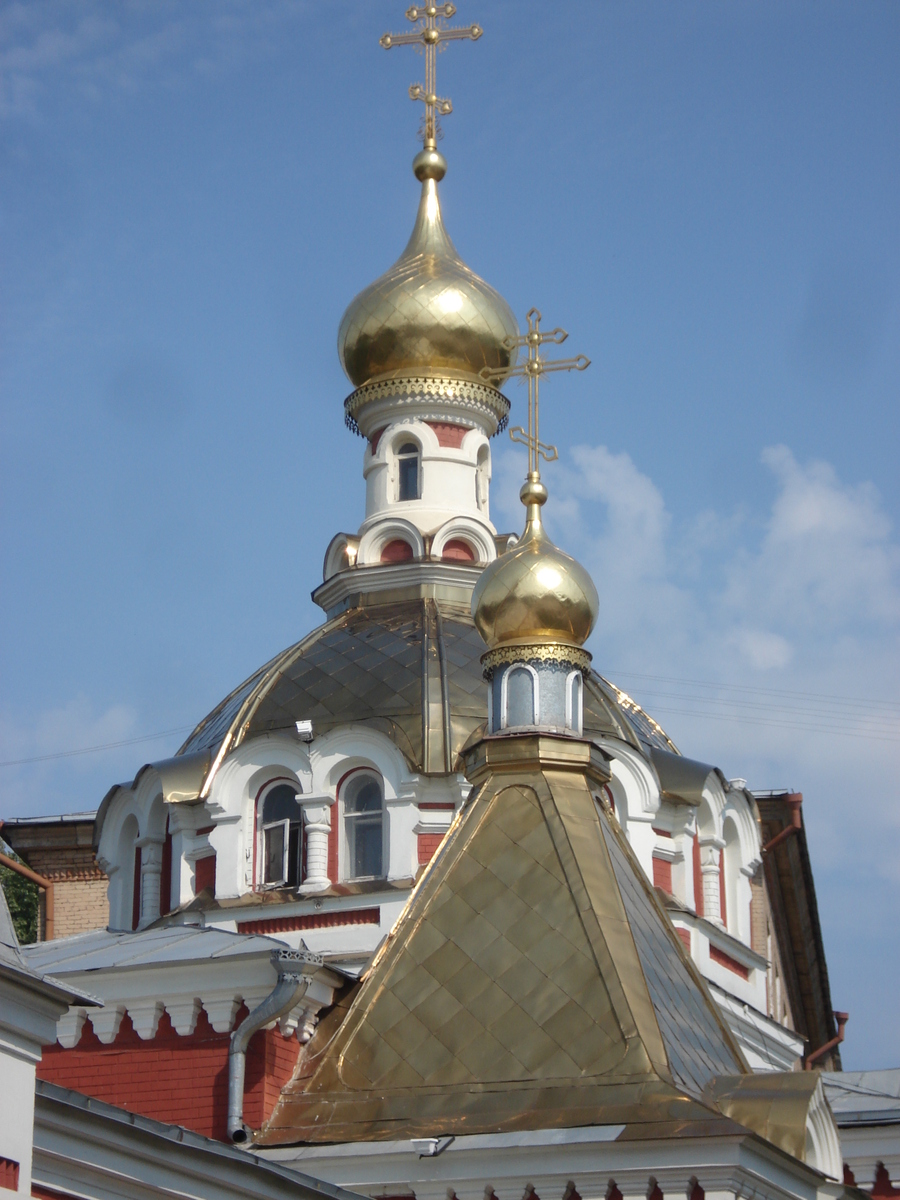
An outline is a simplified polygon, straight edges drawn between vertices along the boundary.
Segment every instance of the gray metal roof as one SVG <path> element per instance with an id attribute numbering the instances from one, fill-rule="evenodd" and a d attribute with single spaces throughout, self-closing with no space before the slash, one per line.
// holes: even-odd
<path id="1" fill-rule="evenodd" d="M 19 944 L 4 892 L 0 887 L 0 973 L 59 1001 L 92 1005 L 99 1003 L 95 998 L 79 990 L 69 988 L 65 983 L 46 972 L 43 966 L 28 959 L 27 953 L 28 947 L 23 948 Z"/>
<path id="2" fill-rule="evenodd" d="M 0 836 L 2 836 L 2 827 L 7 826 L 13 827 L 22 826 L 93 822 L 97 814 L 97 809 L 74 813 L 14 818 L 4 818 L 0 824 Z"/>
<path id="3" fill-rule="evenodd" d="M 397 745 L 415 771 L 441 774 L 460 769 L 460 755 L 466 743 L 482 731 L 486 718 L 486 696 L 481 657 L 486 648 L 467 609 L 441 600 L 420 598 L 370 605 L 339 614 L 265 665 L 221 702 L 194 730 L 177 755 L 220 755 L 255 734 L 295 729 L 296 720 L 311 719 L 318 734 L 345 723 L 365 724 L 385 732 Z M 647 750 L 652 746 L 671 752 L 677 750 L 662 729 L 626 694 L 591 670 L 585 677 L 584 734 L 615 736 Z"/>
<path id="4" fill-rule="evenodd" d="M 114 968 L 155 967 L 168 964 L 257 956 L 267 958 L 272 950 L 284 948 L 285 943 L 263 935 L 233 933 L 210 927 L 173 925 L 135 932 L 99 930 L 21 948 L 21 954 L 33 970 L 52 972 L 55 976 Z"/>
<path id="5" fill-rule="evenodd" d="M 875 1070 L 842 1072 L 823 1072 L 823 1085 L 838 1126 L 885 1124 L 900 1123 L 900 1068 Z"/>
<path id="6" fill-rule="evenodd" d="M 228 1171 L 228 1195 L 299 1200 L 364 1200 L 359 1194 L 319 1179 L 285 1164 L 274 1162 L 249 1150 L 211 1139 L 180 1126 L 165 1123 L 128 1111 L 49 1082 L 38 1079 L 35 1089 L 38 1136 L 54 1116 L 74 1131 L 91 1136 L 80 1141 L 81 1159 L 93 1166 L 109 1145 L 127 1149 L 147 1161 L 148 1154 L 162 1157 L 183 1173 L 179 1182 L 190 1180 L 190 1196 L 200 1197 L 224 1195 L 215 1172 L 223 1167 Z M 166 1195 L 176 1195 L 167 1188 Z"/>

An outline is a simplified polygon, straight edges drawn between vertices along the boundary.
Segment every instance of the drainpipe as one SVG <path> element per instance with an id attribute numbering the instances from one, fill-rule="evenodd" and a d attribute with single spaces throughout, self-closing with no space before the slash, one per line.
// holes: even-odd
<path id="1" fill-rule="evenodd" d="M 762 853 L 767 854 L 790 836 L 802 830 L 801 808 L 803 800 L 802 792 L 786 795 L 785 801 L 790 807 L 790 824 L 784 828 L 767 843 L 762 847 Z"/>
<path id="2" fill-rule="evenodd" d="M 53 882 L 35 872 L 23 864 L 0 852 L 0 864 L 14 871 L 33 882 L 45 891 L 44 924 L 44 941 L 54 940 L 54 887 Z"/>
<path id="3" fill-rule="evenodd" d="M 849 1018 L 848 1013 L 838 1012 L 834 1012 L 834 1016 L 836 1020 L 838 1028 L 837 1036 L 833 1038 L 806 1057 L 804 1064 L 804 1070 L 811 1070 L 813 1062 L 833 1049 L 844 1040 L 844 1028 Z"/>
<path id="4" fill-rule="evenodd" d="M 229 1051 L 229 1096 L 227 1130 L 233 1142 L 240 1143 L 247 1141 L 250 1132 L 243 1122 L 243 1109 L 246 1051 L 251 1038 L 255 1032 L 290 1012 L 304 996 L 314 975 L 323 964 L 323 957 L 305 950 L 295 951 L 285 950 L 271 952 L 271 961 L 279 976 L 274 989 L 245 1019 L 231 1035 Z"/>

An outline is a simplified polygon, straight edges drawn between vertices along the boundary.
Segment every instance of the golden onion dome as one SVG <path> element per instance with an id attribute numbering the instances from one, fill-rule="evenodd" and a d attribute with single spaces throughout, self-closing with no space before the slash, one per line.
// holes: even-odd
<path id="1" fill-rule="evenodd" d="M 375 378 L 444 374 L 478 376 L 483 367 L 500 372 L 515 365 L 516 351 L 503 344 L 506 338 L 518 336 L 517 322 L 507 302 L 461 260 L 442 222 L 437 185 L 447 169 L 444 158 L 435 150 L 424 150 L 414 160 L 414 170 L 423 185 L 416 223 L 407 247 L 393 267 L 355 297 L 344 314 L 338 333 L 338 350 L 346 374 L 357 388 Z M 502 376 L 490 380 L 499 387 Z"/>
<path id="2" fill-rule="evenodd" d="M 528 510 L 525 532 L 519 541 L 485 569 L 475 587 L 472 599 L 472 611 L 475 624 L 491 651 L 506 646 L 562 645 L 580 647 L 587 639 L 596 621 L 599 609 L 599 597 L 589 573 L 574 559 L 556 547 L 546 534 L 541 521 L 540 508 L 548 496 L 544 485 L 534 476 L 524 486 L 520 495 Z"/>

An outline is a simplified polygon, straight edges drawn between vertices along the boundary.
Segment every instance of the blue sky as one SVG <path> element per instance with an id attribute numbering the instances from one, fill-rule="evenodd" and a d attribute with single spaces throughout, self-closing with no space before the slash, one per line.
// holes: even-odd
<path id="1" fill-rule="evenodd" d="M 536 303 L 593 365 L 546 388 L 542 432 L 560 445 L 560 463 L 547 471 L 554 536 L 592 569 L 602 600 L 592 647 L 596 665 L 652 711 L 683 750 L 757 786 L 803 790 L 835 1006 L 849 1010 L 845 1066 L 900 1065 L 900 1032 L 886 999 L 900 988 L 900 810 L 896 799 L 900 744 L 900 577 L 897 393 L 900 376 L 900 239 L 898 233 L 900 7 L 888 0 L 571 1 L 465 0 L 456 20 L 481 22 L 486 34 L 439 57 L 439 91 L 454 98 L 442 145 L 450 166 L 441 191 L 448 228 L 465 260 L 504 294 L 520 316 Z M 153 741 L 2 768 L 2 816 L 95 808 L 110 784 L 176 749 L 185 731 L 256 666 L 315 626 L 320 614 L 310 600 L 330 536 L 362 521 L 361 443 L 341 423 L 346 383 L 335 354 L 336 326 L 349 299 L 398 257 L 411 228 L 418 192 L 409 168 L 420 115 L 405 93 L 423 67 L 409 50 L 382 51 L 378 36 L 404 27 L 404 3 L 213 0 L 47 3 L 0 8 L 0 391 L 2 395 L 0 757 L 5 763 L 166 733 Z M 517 527 L 518 451 L 495 443 L 493 514 L 502 528 Z"/>

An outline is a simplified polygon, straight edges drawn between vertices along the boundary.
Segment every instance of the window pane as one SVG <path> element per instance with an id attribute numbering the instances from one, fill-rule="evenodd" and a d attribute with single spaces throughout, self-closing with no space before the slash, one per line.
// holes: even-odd
<path id="1" fill-rule="evenodd" d="M 380 811 L 382 807 L 382 794 L 380 785 L 377 781 L 369 777 L 364 777 L 362 782 L 348 790 L 349 794 L 345 803 L 345 810 L 352 813 L 372 812 Z"/>
<path id="2" fill-rule="evenodd" d="M 282 823 L 264 830 L 264 854 L 265 858 L 264 871 L 264 883 L 276 883 L 283 882 L 284 874 L 284 849 L 285 827 Z"/>
<path id="3" fill-rule="evenodd" d="M 358 877 L 365 876 L 380 876 L 382 872 L 382 821 L 380 815 L 376 818 L 368 817 L 356 818 L 353 823 L 355 836 L 354 875 Z"/>
<path id="4" fill-rule="evenodd" d="M 399 458 L 399 499 L 402 501 L 419 499 L 418 472 L 418 454 L 409 457 Z"/>
<path id="5" fill-rule="evenodd" d="M 263 802 L 262 820 L 264 824 L 286 819 L 294 821 L 302 819 L 302 810 L 300 804 L 296 801 L 295 796 L 300 790 L 299 784 L 285 783 L 274 787 L 266 795 Z"/>

